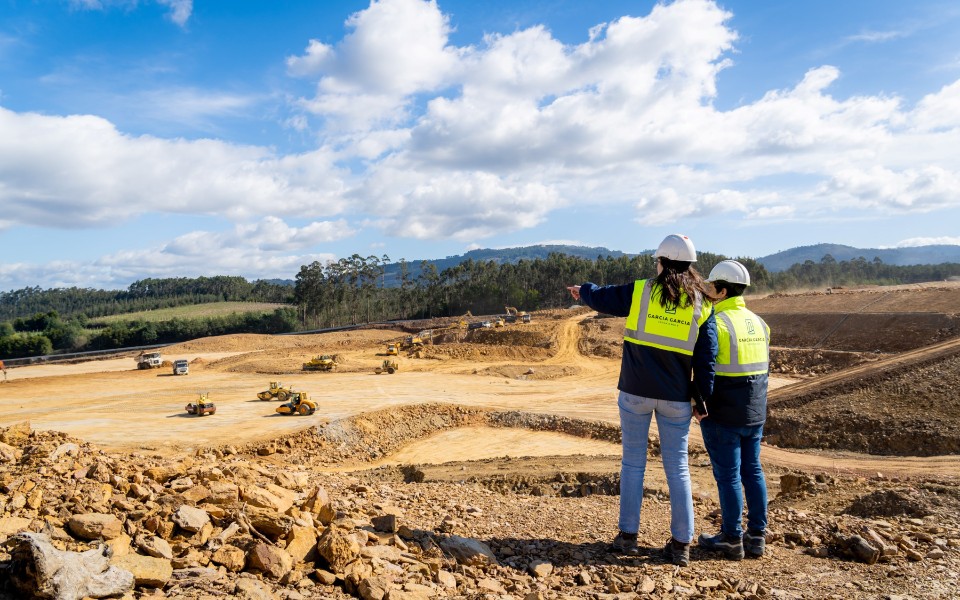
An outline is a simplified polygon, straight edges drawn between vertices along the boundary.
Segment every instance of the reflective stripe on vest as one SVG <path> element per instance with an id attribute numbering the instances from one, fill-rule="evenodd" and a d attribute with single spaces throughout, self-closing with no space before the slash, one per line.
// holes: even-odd
<path id="1" fill-rule="evenodd" d="M 739 310 L 732 311 L 716 311 L 716 318 L 726 325 L 729 341 L 728 351 L 724 357 L 722 348 L 715 365 L 715 372 L 717 376 L 743 376 L 768 373 L 769 365 L 769 329 L 763 320 L 749 312 L 747 317 Z M 757 336 L 755 327 L 751 324 L 754 317 L 760 322 L 762 337 Z M 742 359 L 746 362 L 741 362 L 740 341 L 741 335 L 745 341 Z M 741 324 L 741 330 L 738 330 L 736 323 Z M 735 322 L 731 317 L 731 313 L 737 318 Z M 722 334 L 720 341 L 722 345 Z"/>
<path id="2" fill-rule="evenodd" d="M 630 312 L 626 319 L 624 338 L 626 342 L 658 348 L 687 355 L 692 355 L 697 339 L 700 325 L 710 316 L 710 305 L 697 298 L 691 307 L 684 308 L 678 307 L 674 310 L 668 311 L 656 301 L 651 301 L 655 280 L 638 280 L 635 284 Z"/>

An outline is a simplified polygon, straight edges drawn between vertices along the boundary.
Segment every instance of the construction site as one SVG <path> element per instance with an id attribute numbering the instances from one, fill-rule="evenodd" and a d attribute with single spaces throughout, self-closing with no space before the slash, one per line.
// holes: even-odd
<path id="1" fill-rule="evenodd" d="M 747 297 L 747 305 L 772 327 L 769 411 L 762 453 L 771 503 L 766 556 L 735 563 L 695 548 L 689 568 L 665 564 L 658 552 L 669 535 L 670 506 L 655 434 L 650 446 L 637 558 L 612 555 L 608 545 L 617 531 L 620 446 L 616 394 L 624 321 L 577 306 L 551 310 L 402 322 L 331 333 L 294 335 L 235 335 L 193 340 L 159 349 L 165 362 L 188 361 L 188 371 L 143 367 L 135 355 L 10 368 L 0 395 L 0 569 L 20 583 L 26 532 L 48 532 L 57 553 L 87 553 L 104 543 L 111 548 L 110 564 L 134 574 L 133 584 L 113 591 L 126 598 L 459 598 L 954 598 L 960 568 L 960 282 L 941 282 L 907 286 L 859 288 Z M 690 461 L 698 534 L 719 529 L 719 503 L 710 465 L 695 420 L 690 431 Z M 93 533 L 79 522 L 100 519 Z"/>

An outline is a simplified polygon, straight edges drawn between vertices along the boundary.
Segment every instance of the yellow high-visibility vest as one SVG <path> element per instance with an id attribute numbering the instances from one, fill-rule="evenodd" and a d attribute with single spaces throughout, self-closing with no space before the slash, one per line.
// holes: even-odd
<path id="1" fill-rule="evenodd" d="M 678 305 L 676 309 L 668 309 L 662 306 L 659 301 L 660 290 L 655 287 L 655 280 L 648 279 L 635 282 L 630 312 L 626 318 L 624 340 L 630 343 L 657 348 L 692 356 L 700 327 L 710 316 L 712 309 L 711 303 L 702 298 L 695 298 L 691 306 L 684 308 Z M 680 305 L 684 303 L 686 296 L 682 295 Z"/>
<path id="2" fill-rule="evenodd" d="M 770 328 L 760 317 L 747 309 L 743 298 L 738 296 L 721 301 L 715 305 L 719 347 L 715 368 L 716 376 L 746 376 L 767 373 L 769 369 L 769 350 Z"/>

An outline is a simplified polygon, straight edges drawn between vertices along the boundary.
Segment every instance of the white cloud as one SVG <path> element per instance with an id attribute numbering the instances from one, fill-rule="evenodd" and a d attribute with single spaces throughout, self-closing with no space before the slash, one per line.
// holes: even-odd
<path id="1" fill-rule="evenodd" d="M 884 42 L 904 37 L 909 33 L 905 31 L 892 30 L 888 31 L 865 31 L 855 35 L 848 36 L 845 40 L 852 42 L 865 42 L 869 43 Z"/>
<path id="2" fill-rule="evenodd" d="M 820 192 L 826 197 L 852 200 L 851 204 L 874 209 L 924 212 L 939 208 L 960 206 L 960 176 L 937 166 L 927 166 L 922 168 L 898 171 L 877 167 L 866 169 L 844 169 L 835 173 L 832 178 L 821 187 Z"/>
<path id="3" fill-rule="evenodd" d="M 191 16 L 193 8 L 193 0 L 157 0 L 161 5 L 168 6 L 171 10 L 169 17 L 172 21 L 182 27 L 184 26 Z"/>
<path id="4" fill-rule="evenodd" d="M 278 156 L 263 148 L 239 146 L 213 140 L 165 140 L 147 136 L 135 137 L 121 134 L 109 122 L 94 116 L 53 117 L 35 114 L 18 114 L 0 107 L 0 202 L 4 207 L 7 219 L 21 224 L 64 228 L 113 225 L 145 212 L 214 214 L 240 220 L 268 213 L 306 217 L 331 216 L 346 210 L 342 195 L 344 184 L 331 156 L 321 150 L 299 155 Z"/>
<path id="5" fill-rule="evenodd" d="M 894 247 L 900 248 L 907 247 L 914 247 L 932 245 L 960 245 L 960 237 L 941 236 L 939 237 L 919 237 L 902 240 L 896 243 Z"/>
<path id="6" fill-rule="evenodd" d="M 63 287 L 123 288 L 133 281 L 145 277 L 179 277 L 218 274 L 243 276 L 249 279 L 290 277 L 299 271 L 300 266 L 315 261 L 323 262 L 336 260 L 335 254 L 310 252 L 313 247 L 352 236 L 355 232 L 344 220 L 314 222 L 299 228 L 290 226 L 277 217 L 267 217 L 256 223 L 236 226 L 231 230 L 223 232 L 193 231 L 157 247 L 119 251 L 90 262 L 56 261 L 44 264 L 0 263 L 0 289 L 15 289 L 28 286 Z"/>

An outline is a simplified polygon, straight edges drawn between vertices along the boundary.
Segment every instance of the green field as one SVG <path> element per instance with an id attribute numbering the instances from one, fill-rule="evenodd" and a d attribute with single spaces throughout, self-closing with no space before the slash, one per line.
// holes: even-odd
<path id="1" fill-rule="evenodd" d="M 241 302 L 216 302 L 119 314 L 94 319 L 90 321 L 90 325 L 96 326 L 119 322 L 141 321 L 156 322 L 178 319 L 186 320 L 222 316 L 237 313 L 270 313 L 277 309 L 288 305 L 276 303 Z"/>

